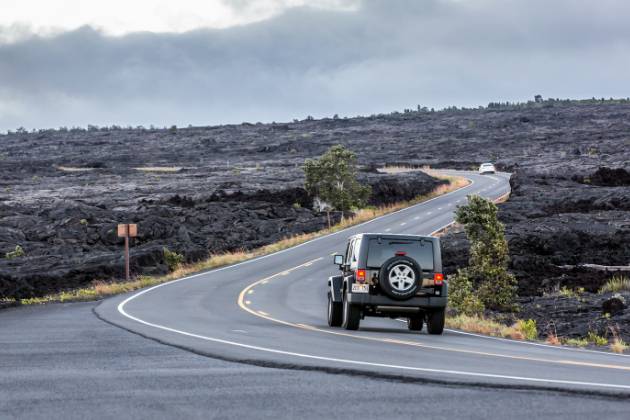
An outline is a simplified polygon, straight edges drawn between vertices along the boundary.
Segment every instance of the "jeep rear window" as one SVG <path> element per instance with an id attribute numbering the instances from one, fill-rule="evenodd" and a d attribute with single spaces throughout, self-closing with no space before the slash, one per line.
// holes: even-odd
<path id="1" fill-rule="evenodd" d="M 422 270 L 434 271 L 433 242 L 425 240 L 395 240 L 382 238 L 379 243 L 379 239 L 370 239 L 369 243 L 367 263 L 367 268 L 380 268 L 386 260 L 395 256 L 398 254 L 402 254 L 415 260 L 420 266 Z"/>

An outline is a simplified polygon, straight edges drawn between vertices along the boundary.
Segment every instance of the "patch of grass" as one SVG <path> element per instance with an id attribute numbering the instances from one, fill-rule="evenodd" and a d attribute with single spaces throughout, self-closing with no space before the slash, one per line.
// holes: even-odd
<path id="1" fill-rule="evenodd" d="M 629 346 L 621 339 L 619 337 L 615 337 L 609 347 L 612 352 L 622 354 L 627 350 Z"/>
<path id="2" fill-rule="evenodd" d="M 330 228 L 311 233 L 296 235 L 283 239 L 275 243 L 251 250 L 241 250 L 212 255 L 206 260 L 190 264 L 181 264 L 168 274 L 163 276 L 141 276 L 129 282 L 112 282 L 94 281 L 91 286 L 41 297 L 19 300 L 19 304 L 42 304 L 52 302 L 85 301 L 95 300 L 159 284 L 199 272 L 213 269 L 238 263 L 261 256 L 268 255 L 295 246 L 324 235 L 336 232 L 372 219 L 456 190 L 469 184 L 468 179 L 449 176 L 449 183 L 441 185 L 428 194 L 418 197 L 413 200 L 376 208 L 358 210 L 353 217 L 348 217 Z"/>
<path id="3" fill-rule="evenodd" d="M 510 191 L 495 199 L 494 202 L 496 204 L 501 204 L 506 202 L 509 200 L 511 193 L 511 191 Z"/>
<path id="4" fill-rule="evenodd" d="M 585 338 L 566 338 L 561 340 L 562 343 L 567 345 L 581 347 L 586 347 L 589 343 L 589 341 Z"/>
<path id="5" fill-rule="evenodd" d="M 12 251 L 5 253 L 5 258 L 8 259 L 13 259 L 21 257 L 25 255 L 25 251 L 23 249 L 20 245 L 16 245 L 15 249 Z"/>
<path id="6" fill-rule="evenodd" d="M 561 344 L 560 340 L 559 339 L 555 333 L 549 333 L 545 341 L 548 344 L 556 346 Z"/>
<path id="7" fill-rule="evenodd" d="M 535 320 L 530 319 L 528 320 L 518 320 L 516 324 L 515 323 L 515 328 L 523 333 L 526 339 L 532 341 L 538 339 L 538 334 L 536 322 Z"/>
<path id="8" fill-rule="evenodd" d="M 592 331 L 589 331 L 586 337 L 586 339 L 589 343 L 594 344 L 600 346 L 604 346 L 608 344 L 608 340 L 604 337 L 600 336 L 596 333 Z"/>
<path id="9" fill-rule="evenodd" d="M 518 340 L 532 340 L 536 338 L 537 334 L 535 321 L 531 320 L 526 321 L 520 320 L 511 326 L 508 326 L 494 320 L 478 315 L 469 316 L 469 315 L 460 314 L 452 317 L 447 317 L 446 321 L 446 325 L 450 328 L 458 329 L 464 331 L 497 337 L 508 338 Z"/>
<path id="10" fill-rule="evenodd" d="M 572 289 L 570 289 L 565 286 L 561 287 L 557 293 L 561 296 L 569 298 L 579 298 L 580 294 L 584 294 L 584 288 Z"/>
<path id="11" fill-rule="evenodd" d="M 610 279 L 600 288 L 598 292 L 602 294 L 610 292 L 615 292 L 630 291 L 630 278 L 620 275 L 615 275 Z"/>

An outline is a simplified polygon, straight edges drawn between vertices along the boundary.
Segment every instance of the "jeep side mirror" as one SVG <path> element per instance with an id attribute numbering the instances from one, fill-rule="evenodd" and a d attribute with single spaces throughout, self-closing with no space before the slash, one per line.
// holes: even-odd
<path id="1" fill-rule="evenodd" d="M 343 265 L 344 261 L 344 256 L 342 255 L 337 254 L 335 255 L 334 256 L 334 264 L 339 266 Z"/>

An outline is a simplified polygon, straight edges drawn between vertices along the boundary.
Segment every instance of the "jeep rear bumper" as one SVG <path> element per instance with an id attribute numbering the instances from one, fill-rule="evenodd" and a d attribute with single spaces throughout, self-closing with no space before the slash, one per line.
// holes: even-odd
<path id="1" fill-rule="evenodd" d="M 348 302 L 354 305 L 387 307 L 388 306 L 394 307 L 437 308 L 442 308 L 446 307 L 447 299 L 445 296 L 417 296 L 407 300 L 398 301 L 382 295 L 377 295 L 354 293 L 347 293 Z"/>

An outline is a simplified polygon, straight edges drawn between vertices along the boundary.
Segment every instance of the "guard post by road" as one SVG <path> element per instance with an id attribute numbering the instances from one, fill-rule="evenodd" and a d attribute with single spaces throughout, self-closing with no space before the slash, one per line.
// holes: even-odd
<path id="1" fill-rule="evenodd" d="M 129 239 L 137 236 L 137 224 L 118 224 L 117 232 L 119 237 L 124 237 L 125 241 L 125 275 L 126 281 L 130 281 L 130 264 L 129 243 Z"/>

